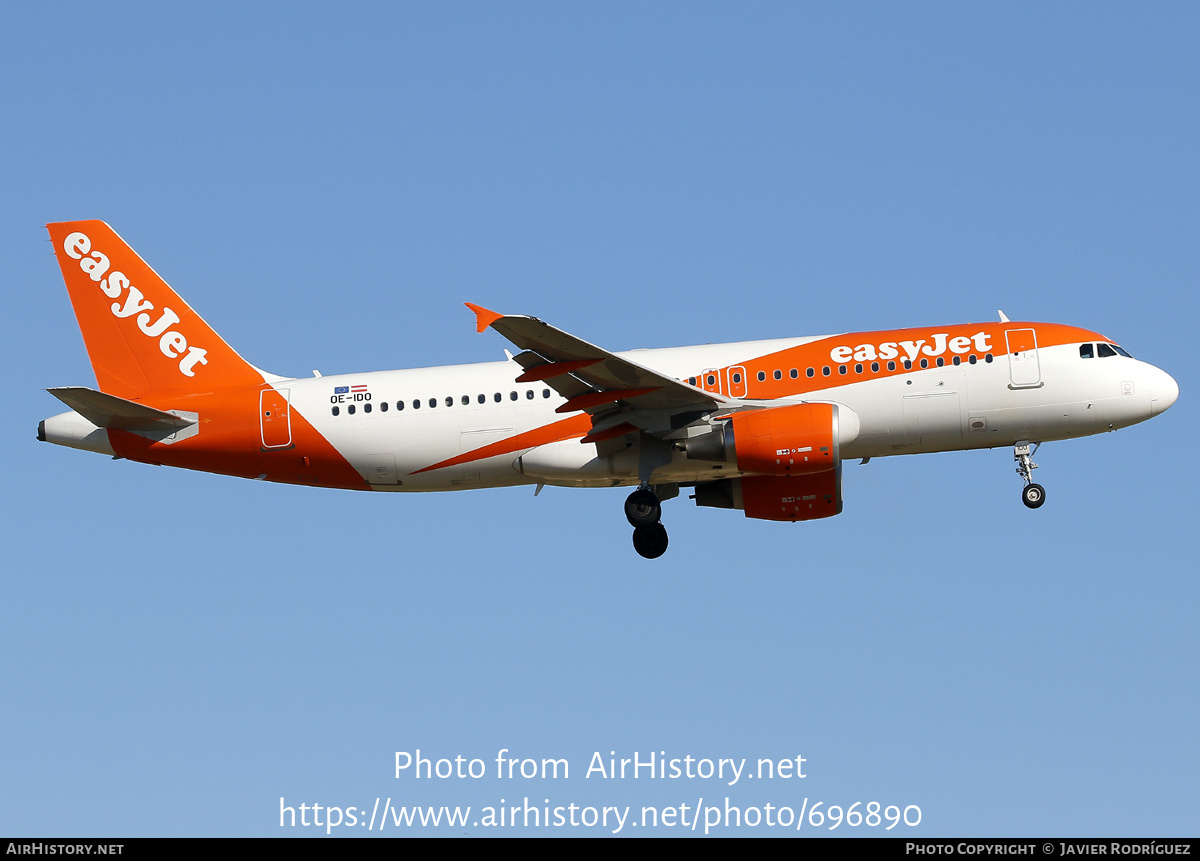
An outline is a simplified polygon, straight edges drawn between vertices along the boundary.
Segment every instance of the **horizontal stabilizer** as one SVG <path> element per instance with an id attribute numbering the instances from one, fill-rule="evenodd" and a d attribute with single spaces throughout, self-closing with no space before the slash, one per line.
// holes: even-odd
<path id="1" fill-rule="evenodd" d="M 148 431 L 180 429 L 196 423 L 192 420 L 141 404 L 85 387 L 57 387 L 46 390 L 97 427 L 135 431 Z"/>

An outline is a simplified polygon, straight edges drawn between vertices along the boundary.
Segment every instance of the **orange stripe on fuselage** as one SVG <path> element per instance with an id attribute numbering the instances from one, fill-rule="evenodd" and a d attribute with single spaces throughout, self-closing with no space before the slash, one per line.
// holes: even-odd
<path id="1" fill-rule="evenodd" d="M 1012 322 L 1008 323 L 985 323 L 853 333 L 833 336 L 731 364 L 718 370 L 721 392 L 729 392 L 731 369 L 744 374 L 745 398 L 769 400 L 826 390 L 853 383 L 922 371 L 919 360 L 926 359 L 931 369 L 937 367 L 936 360 L 942 357 L 945 366 L 952 366 L 953 357 L 957 355 L 965 366 L 973 354 L 980 363 L 989 352 L 996 360 L 1006 354 L 1005 331 L 1019 329 L 1035 329 L 1039 348 L 1089 341 L 1108 341 L 1105 337 L 1094 332 L 1061 324 Z M 849 357 L 840 362 L 830 354 L 838 347 L 850 349 Z M 962 350 L 962 340 L 957 341 L 958 351 L 950 349 L 956 338 L 970 341 L 969 349 Z M 902 363 L 911 356 L 914 347 L 917 351 L 909 370 Z M 870 371 L 872 361 L 879 363 L 879 371 Z M 790 378 L 792 368 L 798 371 L 798 379 Z M 894 370 L 887 370 L 888 361 L 896 362 Z M 782 380 L 774 379 L 775 370 L 781 371 Z M 814 368 L 813 378 L 806 375 L 808 368 Z M 861 373 L 854 371 L 857 364 L 864 365 Z M 885 357 L 879 354 L 893 351 L 896 355 Z M 703 374 L 697 373 L 693 376 L 699 383 Z M 858 358 L 873 353 L 876 358 Z M 827 377 L 822 371 L 827 367 L 831 371 Z M 764 374 L 766 380 L 757 379 L 760 372 Z"/>
<path id="2" fill-rule="evenodd" d="M 520 450 L 528 449 L 553 442 L 584 436 L 591 428 L 591 415 L 582 413 L 487 445 L 410 473 L 414 475 L 433 470 L 458 465 Z"/>
<path id="3" fill-rule="evenodd" d="M 199 414 L 199 431 L 195 436 L 167 445 L 126 431 L 110 430 L 109 437 L 115 454 L 132 460 L 249 478 L 264 476 L 269 481 L 348 489 L 368 489 L 365 480 L 350 464 L 294 407 L 290 407 L 292 446 L 285 448 L 264 450 L 258 414 L 261 392 L 271 386 L 258 385 L 202 393 L 146 398 L 142 402 L 160 409 L 193 412 Z"/>

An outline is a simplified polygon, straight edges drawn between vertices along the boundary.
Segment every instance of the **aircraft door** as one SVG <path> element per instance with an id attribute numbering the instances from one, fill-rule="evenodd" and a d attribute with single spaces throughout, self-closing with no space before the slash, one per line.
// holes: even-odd
<path id="1" fill-rule="evenodd" d="M 702 372 L 700 380 L 702 389 L 711 392 L 721 394 L 721 373 L 719 369 L 708 369 Z"/>
<path id="2" fill-rule="evenodd" d="M 737 398 L 745 398 L 747 395 L 747 389 L 746 372 L 744 366 L 735 366 L 728 369 L 729 381 L 728 389 L 730 397 Z"/>
<path id="3" fill-rule="evenodd" d="M 263 449 L 285 448 L 292 445 L 289 402 L 290 390 L 268 388 L 260 391 L 260 426 Z"/>
<path id="4" fill-rule="evenodd" d="M 1011 388 L 1032 388 L 1041 386 L 1040 369 L 1035 330 L 1031 328 L 1023 329 L 1007 330 L 1005 334 L 1010 368 Z"/>

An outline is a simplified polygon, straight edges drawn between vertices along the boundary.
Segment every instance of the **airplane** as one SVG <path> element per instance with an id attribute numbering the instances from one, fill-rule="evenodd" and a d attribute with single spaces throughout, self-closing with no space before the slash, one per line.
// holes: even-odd
<path id="1" fill-rule="evenodd" d="M 1042 507 L 1046 490 L 1031 477 L 1040 443 L 1112 431 L 1155 417 L 1178 399 L 1176 380 L 1096 332 L 1068 325 L 1009 321 L 962 324 L 613 353 L 532 317 L 500 314 L 470 303 L 480 333 L 492 328 L 520 350 L 501 362 L 298 378 L 269 374 L 244 360 L 104 222 L 92 220 L 47 225 L 98 385 L 47 389 L 71 410 L 40 422 L 38 440 L 136 461 L 305 486 L 375 491 L 420 492 L 508 486 L 635 487 L 623 506 L 638 555 L 657 559 L 668 547 L 660 504 L 691 488 L 695 505 L 740 510 L 749 518 L 798 523 L 842 512 L 842 464 L 851 459 L 1012 446 L 1025 506 Z"/>

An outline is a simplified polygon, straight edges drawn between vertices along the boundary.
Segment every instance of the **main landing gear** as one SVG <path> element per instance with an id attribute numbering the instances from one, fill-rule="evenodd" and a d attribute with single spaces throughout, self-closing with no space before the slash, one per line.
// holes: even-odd
<path id="1" fill-rule="evenodd" d="M 1015 472 L 1027 483 L 1022 492 L 1022 500 L 1025 506 L 1031 509 L 1036 509 L 1042 506 L 1045 500 L 1045 489 L 1040 485 L 1032 482 L 1032 470 L 1038 468 L 1037 464 L 1032 461 L 1032 456 L 1040 445 L 1040 443 L 1033 444 L 1032 449 L 1029 441 L 1020 441 L 1014 445 L 1014 458 L 1018 465 Z"/>
<path id="2" fill-rule="evenodd" d="M 627 519 L 634 528 L 633 542 L 636 552 L 644 558 L 652 559 L 660 557 L 666 551 L 668 544 L 667 532 L 660 522 L 661 514 L 661 505 L 658 497 L 648 486 L 644 485 L 633 492 L 625 501 L 624 508 Z"/>

